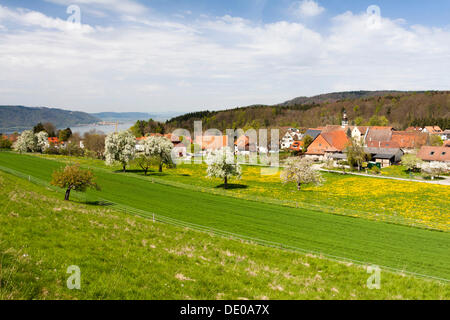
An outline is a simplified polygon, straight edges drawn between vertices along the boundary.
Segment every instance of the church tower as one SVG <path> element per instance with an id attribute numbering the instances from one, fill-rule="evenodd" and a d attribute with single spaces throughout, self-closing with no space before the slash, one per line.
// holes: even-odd
<path id="1" fill-rule="evenodd" d="M 347 127 L 349 123 L 346 111 L 344 108 L 342 122 L 342 126 L 343 128 Z"/>

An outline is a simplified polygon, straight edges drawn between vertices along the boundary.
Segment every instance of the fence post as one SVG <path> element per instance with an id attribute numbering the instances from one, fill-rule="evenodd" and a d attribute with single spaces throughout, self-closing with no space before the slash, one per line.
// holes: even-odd
<path id="1" fill-rule="evenodd" d="M 153 212 L 153 223 L 155 223 L 155 214 Z"/>

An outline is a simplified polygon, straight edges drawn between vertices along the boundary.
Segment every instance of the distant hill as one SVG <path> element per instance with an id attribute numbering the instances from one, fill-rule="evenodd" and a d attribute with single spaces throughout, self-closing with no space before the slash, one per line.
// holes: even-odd
<path id="1" fill-rule="evenodd" d="M 291 127 L 308 128 L 333 124 L 340 124 L 343 111 L 346 110 L 351 124 L 362 125 L 390 125 L 398 129 L 404 129 L 409 126 L 439 125 L 444 129 L 450 129 L 450 91 L 403 92 L 399 91 L 355 91 L 325 94 L 313 97 L 301 97 L 275 105 L 256 105 L 221 111 L 206 111 L 190 113 L 170 119 L 166 124 L 166 131 L 175 128 L 185 128 L 193 131 L 193 121 L 199 120 L 203 121 L 203 129 L 215 128 L 221 130 L 232 128 L 240 128 L 245 130 L 249 128 Z"/>
<path id="2" fill-rule="evenodd" d="M 165 121 L 179 114 L 175 112 L 157 113 L 151 113 L 129 112 L 120 113 L 112 112 L 103 112 L 101 113 L 95 113 L 91 114 L 91 115 L 104 121 L 129 121 L 146 120 L 153 119 L 159 121 Z"/>
<path id="3" fill-rule="evenodd" d="M 366 98 L 384 96 L 390 94 L 399 94 L 407 92 L 395 91 L 351 91 L 349 92 L 339 92 L 324 94 L 319 95 L 311 97 L 298 97 L 280 104 L 278 106 L 290 106 L 310 104 L 318 104 L 328 102 L 335 102 L 341 100 L 349 100 Z"/>
<path id="4" fill-rule="evenodd" d="M 49 122 L 53 123 L 57 128 L 73 127 L 79 125 L 96 123 L 100 121 L 100 119 L 87 113 L 81 112 L 70 111 L 58 109 L 42 107 L 9 106 L 8 106 L 0 106 L 0 132 L 5 132 L 22 131 L 31 128 L 40 122 L 44 123 Z"/>

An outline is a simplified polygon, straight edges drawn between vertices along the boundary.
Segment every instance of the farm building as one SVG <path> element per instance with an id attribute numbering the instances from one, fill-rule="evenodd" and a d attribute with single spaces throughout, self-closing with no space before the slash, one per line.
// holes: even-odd
<path id="1" fill-rule="evenodd" d="M 423 146 L 419 151 L 417 155 L 421 160 L 429 162 L 439 162 L 450 163 L 450 147 L 444 147 L 446 146 L 441 147 L 425 146 Z"/>
<path id="2" fill-rule="evenodd" d="M 363 150 L 371 157 L 372 161 L 376 162 L 381 164 L 381 167 L 387 167 L 400 162 L 402 157 L 405 153 L 399 148 L 383 148 L 367 147 Z"/>

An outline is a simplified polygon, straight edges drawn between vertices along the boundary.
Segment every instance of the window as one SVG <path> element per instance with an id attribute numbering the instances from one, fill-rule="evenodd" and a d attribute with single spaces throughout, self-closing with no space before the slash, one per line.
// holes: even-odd
<path id="1" fill-rule="evenodd" d="M 434 155 L 435 153 L 433 150 L 431 153 L 430 151 L 430 155 Z"/>
<path id="2" fill-rule="evenodd" d="M 446 152 L 442 152 L 443 157 L 445 154 L 446 156 Z"/>

